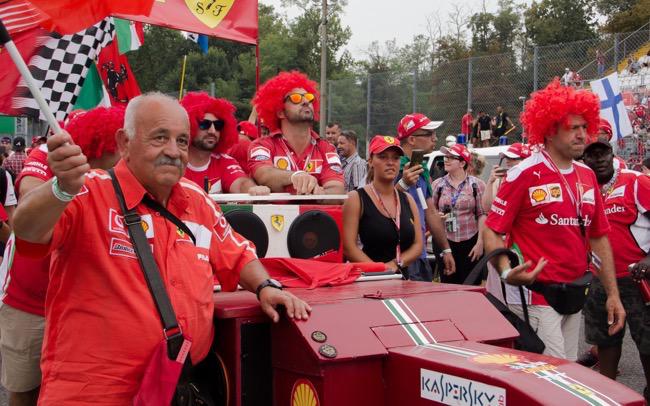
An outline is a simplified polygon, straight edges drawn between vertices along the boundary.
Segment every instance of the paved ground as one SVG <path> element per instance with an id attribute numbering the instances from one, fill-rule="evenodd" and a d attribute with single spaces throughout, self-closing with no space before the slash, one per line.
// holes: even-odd
<path id="1" fill-rule="evenodd" d="M 642 393 L 645 386 L 645 380 L 640 362 L 638 357 L 638 353 L 634 344 L 628 333 L 626 335 L 624 343 L 623 354 L 619 367 L 621 371 L 621 375 L 618 377 L 618 381 L 628 386 L 639 393 Z M 7 397 L 6 393 L 0 385 L 0 406 L 8 406 Z M 580 351 L 586 350 L 589 347 L 583 342 Z"/>

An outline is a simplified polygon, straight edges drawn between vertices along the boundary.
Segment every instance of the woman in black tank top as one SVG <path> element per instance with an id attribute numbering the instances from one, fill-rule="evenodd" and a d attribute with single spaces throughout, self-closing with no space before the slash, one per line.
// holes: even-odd
<path id="1" fill-rule="evenodd" d="M 418 258 L 422 250 L 422 235 L 415 203 L 410 195 L 398 191 L 394 186 L 394 182 L 399 172 L 400 164 L 400 157 L 403 153 L 398 140 L 392 137 L 382 136 L 375 136 L 370 143 L 369 175 L 368 184 L 364 187 L 350 192 L 343 206 L 343 225 L 344 233 L 343 242 L 344 254 L 350 262 L 384 262 L 388 269 L 397 271 L 406 267 Z M 361 248 L 356 244 L 359 239 L 361 243 Z"/>

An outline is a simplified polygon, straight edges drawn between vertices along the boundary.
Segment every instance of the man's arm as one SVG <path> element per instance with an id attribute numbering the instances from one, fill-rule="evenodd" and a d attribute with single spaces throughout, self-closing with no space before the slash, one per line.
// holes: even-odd
<path id="1" fill-rule="evenodd" d="M 615 334 L 623 328 L 626 314 L 620 299 L 616 278 L 612 251 L 607 236 L 605 235 L 598 237 L 589 238 L 591 248 L 594 254 L 600 259 L 601 265 L 598 276 L 607 294 L 606 309 L 608 314 L 609 334 L 611 335 Z"/>
<path id="2" fill-rule="evenodd" d="M 254 196 L 267 195 L 270 193 L 270 189 L 268 186 L 258 185 L 249 177 L 244 176 L 238 178 L 231 184 L 229 189 L 230 193 L 247 193 Z"/>
<path id="3" fill-rule="evenodd" d="M 260 185 L 268 186 L 272 192 L 284 192 L 285 186 L 292 185 L 296 191 L 296 194 L 310 194 L 314 192 L 314 189 L 318 187 L 318 180 L 313 176 L 304 171 L 289 171 L 283 170 L 269 166 L 258 167 L 253 174 L 254 180 Z M 342 188 L 340 193 L 345 193 Z"/>
<path id="4" fill-rule="evenodd" d="M 337 180 L 333 180 L 326 182 L 323 186 L 323 190 L 324 194 L 345 194 L 345 188 L 344 183 Z"/>
<path id="5" fill-rule="evenodd" d="M 282 290 L 271 287 L 266 287 L 260 291 L 259 298 L 261 308 L 274 322 L 278 322 L 280 316 L 276 309 L 278 305 L 283 305 L 286 309 L 287 315 L 291 318 L 299 320 L 307 320 L 312 309 L 308 304 L 291 293 L 285 290 Z M 253 260 L 244 265 L 240 274 L 240 285 L 252 293 L 256 293 L 257 287 L 261 285 L 264 281 L 270 278 L 262 263 L 258 260 Z"/>
<path id="6" fill-rule="evenodd" d="M 526 271 L 532 266 L 532 262 L 528 261 L 511 269 L 511 266 L 507 255 L 501 255 L 491 260 L 497 271 L 502 278 L 505 271 L 506 273 L 506 283 L 513 285 L 528 285 L 535 281 L 536 277 L 543 269 L 547 262 L 546 258 L 541 258 L 531 272 Z M 506 248 L 502 235 L 497 233 L 486 226 L 483 232 L 483 239 L 486 255 L 499 248 Z"/>
<path id="7" fill-rule="evenodd" d="M 433 198 L 430 197 L 426 199 L 427 206 L 428 206 L 424 213 L 426 225 L 432 236 L 433 241 L 437 247 L 438 247 L 442 250 L 443 260 L 445 267 L 444 271 L 445 275 L 452 275 L 455 271 L 455 264 L 446 234 L 446 231 L 439 213 L 434 206 Z"/>
<path id="8" fill-rule="evenodd" d="M 50 180 L 37 186 L 27 194 L 21 196 L 21 200 L 14 214 L 14 232 L 17 237 L 29 242 L 40 243 L 46 243 L 50 241 L 54 227 L 68 204 L 54 196 L 52 185 L 54 180 Z M 90 169 L 86 158 L 82 153 L 80 147 L 73 144 L 72 139 L 68 133 L 64 132 L 48 138 L 48 163 L 58 181 L 59 189 L 68 194 L 75 195 L 80 191 L 85 179 L 85 175 Z M 35 217 L 39 221 L 34 221 Z"/>

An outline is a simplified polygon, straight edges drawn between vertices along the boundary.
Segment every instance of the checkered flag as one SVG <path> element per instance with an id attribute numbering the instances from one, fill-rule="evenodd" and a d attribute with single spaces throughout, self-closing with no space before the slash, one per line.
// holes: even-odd
<path id="1" fill-rule="evenodd" d="M 28 64 L 32 74 L 45 99 L 57 120 L 63 121 L 74 105 L 81 89 L 89 69 L 92 64 L 98 57 L 101 50 L 113 41 L 115 34 L 115 26 L 111 16 L 85 30 L 71 35 L 62 36 L 54 32 Z M 44 118 L 30 92 L 25 81 L 21 79 L 17 87 L 15 96 L 12 101 L 12 107 L 28 116 Z"/>

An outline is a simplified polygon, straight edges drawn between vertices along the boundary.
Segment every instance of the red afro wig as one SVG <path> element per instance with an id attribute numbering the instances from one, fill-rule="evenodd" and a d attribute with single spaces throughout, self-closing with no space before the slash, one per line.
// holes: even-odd
<path id="1" fill-rule="evenodd" d="M 125 108 L 121 106 L 114 106 L 110 107 L 98 107 L 85 112 L 77 112 L 68 119 L 64 129 L 69 133 L 76 144 L 79 145 L 83 153 L 89 159 L 95 159 L 99 158 L 105 154 L 113 153 L 117 151 L 116 137 L 115 135 L 118 129 L 123 128 L 124 122 Z"/>
<path id="2" fill-rule="evenodd" d="M 555 134 L 560 125 L 567 126 L 568 115 L 580 115 L 587 122 L 587 132 L 590 137 L 598 131 L 600 103 L 598 97 L 590 91 L 584 90 L 577 90 L 572 87 L 562 86 L 556 77 L 547 87 L 532 94 L 530 99 L 526 103 L 524 112 L 520 116 L 525 131 L 528 135 L 530 144 L 543 144 L 546 137 Z"/>
<path id="3" fill-rule="evenodd" d="M 238 127 L 239 131 L 253 140 L 259 138 L 259 135 L 258 130 L 256 125 L 248 121 L 242 121 L 238 123 Z"/>
<path id="4" fill-rule="evenodd" d="M 305 75 L 295 70 L 290 72 L 282 72 L 265 82 L 259 89 L 253 98 L 252 103 L 261 121 L 269 128 L 271 133 L 280 129 L 280 121 L 276 114 L 284 109 L 284 101 L 286 96 L 292 89 L 301 88 L 316 96 L 313 102 L 315 120 L 319 120 L 319 102 L 320 96 L 316 82 L 312 81 Z"/>
<path id="5" fill-rule="evenodd" d="M 188 114 L 190 123 L 191 139 L 199 130 L 198 125 L 199 121 L 203 120 L 205 114 L 210 113 L 219 119 L 224 121 L 224 126 L 220 133 L 219 141 L 213 152 L 222 153 L 227 152 L 238 140 L 237 122 L 234 114 L 236 110 L 235 106 L 227 100 L 222 98 L 217 99 L 210 96 L 205 92 L 190 92 L 185 95 L 181 101 L 181 105 L 185 108 Z"/>

